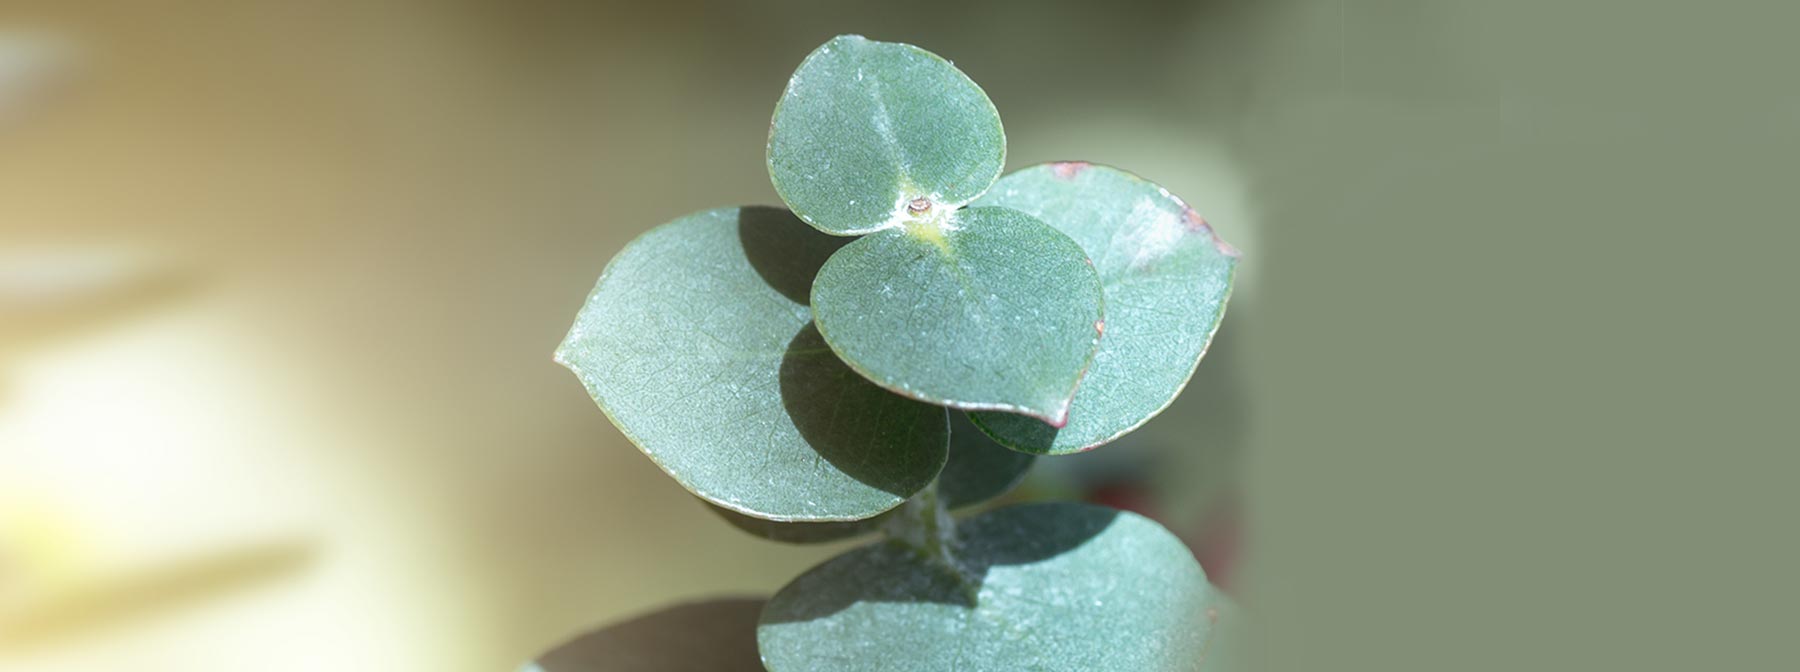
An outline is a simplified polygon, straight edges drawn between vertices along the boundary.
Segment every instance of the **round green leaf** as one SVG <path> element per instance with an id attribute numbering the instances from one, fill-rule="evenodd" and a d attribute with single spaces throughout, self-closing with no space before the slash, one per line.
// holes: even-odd
<path id="1" fill-rule="evenodd" d="M 1058 426 L 1063 423 L 1071 396 L 1093 356 L 1102 316 L 1099 278 L 1078 245 L 1062 233 L 1024 213 L 1006 208 L 968 208 L 857 239 L 831 256 L 813 281 L 812 302 L 819 330 L 835 352 L 855 370 L 885 388 L 916 399 L 966 410 L 998 410 L 1027 414 Z"/>
<path id="2" fill-rule="evenodd" d="M 924 199 L 935 207 L 954 209 L 980 196 L 999 176 L 1005 160 L 1005 139 L 998 113 L 982 89 L 946 60 L 908 44 L 877 42 L 852 34 L 832 39 L 809 55 L 794 73 L 776 107 L 770 129 L 767 158 L 773 186 L 787 205 L 805 222 L 835 235 L 862 235 L 893 224 L 915 199 Z"/>
<path id="3" fill-rule="evenodd" d="M 960 412 L 950 418 L 950 443 L 948 460 L 938 478 L 938 494 L 946 507 L 957 508 L 978 504 L 1000 496 L 1018 485 L 1035 459 L 1034 455 L 1007 449 L 995 442 L 978 429 Z M 833 542 L 875 532 L 901 509 L 895 509 L 871 518 L 852 521 L 815 522 L 791 522 L 775 521 L 744 515 L 706 502 L 707 508 L 738 529 L 758 537 L 778 542 L 804 544 Z"/>
<path id="4" fill-rule="evenodd" d="M 762 599 L 734 598 L 679 605 L 586 633 L 551 650 L 520 668 L 519 672 L 748 672 L 764 670 L 759 662 L 753 634 L 759 612 L 766 602 Z"/>
<path id="5" fill-rule="evenodd" d="M 1096 506 L 1066 502 L 1006 507 L 958 524 L 955 551 L 960 568 L 929 563 L 922 553 L 893 541 L 854 550 L 814 568 L 782 589 L 765 607 L 756 633 L 763 663 L 774 672 L 802 670 L 1043 670 L 1156 672 L 1197 670 L 1214 631 L 1214 593 L 1190 551 L 1168 531 L 1142 516 Z"/>
<path id="6" fill-rule="evenodd" d="M 1071 405 L 1068 423 L 1059 429 L 1028 417 L 1004 413 L 974 413 L 973 420 L 1000 442 L 1015 449 L 1042 454 L 1068 454 L 1103 445 L 1139 427 L 1171 404 L 1190 379 L 1221 321 L 1231 290 L 1238 255 L 1186 204 L 1156 184 L 1118 169 L 1078 162 L 1041 165 L 1008 174 L 977 205 L 1003 206 L 1029 213 L 1075 239 L 1093 262 L 1103 283 L 1106 317 L 1098 352 Z"/>
<path id="7" fill-rule="evenodd" d="M 951 418 L 950 429 L 951 435 L 948 461 L 938 480 L 938 492 L 946 507 L 959 508 L 984 502 L 1004 494 L 1018 485 L 1036 459 L 1034 455 L 1008 449 L 994 441 L 982 432 L 962 413 L 954 413 Z"/>
<path id="8" fill-rule="evenodd" d="M 948 457 L 945 410 L 898 397 L 866 382 L 838 361 L 813 327 L 805 296 L 817 268 L 844 240 L 820 234 L 782 210 L 771 208 L 727 208 L 695 214 L 656 228 L 626 246 L 606 268 L 555 357 L 574 372 L 615 425 L 667 473 L 703 499 L 739 513 L 775 520 L 824 521 L 866 519 L 896 506 L 933 480 Z"/>

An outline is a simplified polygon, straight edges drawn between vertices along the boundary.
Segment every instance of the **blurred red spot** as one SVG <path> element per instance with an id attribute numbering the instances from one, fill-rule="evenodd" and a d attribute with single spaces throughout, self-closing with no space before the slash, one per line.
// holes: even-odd
<path id="1" fill-rule="evenodd" d="M 1210 231 L 1210 227 L 1207 223 L 1197 212 L 1188 207 L 1183 213 L 1187 229 L 1192 232 Z"/>
<path id="2" fill-rule="evenodd" d="M 1069 161 L 1067 162 L 1056 162 L 1051 165 L 1053 173 L 1057 178 L 1065 180 L 1071 180 L 1080 172 L 1090 166 L 1089 162 L 1079 161 Z"/>
<path id="3" fill-rule="evenodd" d="M 1223 240 L 1197 212 L 1190 208 L 1186 208 L 1183 214 L 1187 230 L 1192 233 L 1205 233 L 1211 237 L 1215 247 L 1222 254 L 1235 258 L 1240 257 L 1241 253 L 1234 247 Z"/>
<path id="4" fill-rule="evenodd" d="M 1212 583 L 1222 588 L 1230 588 L 1242 543 L 1242 521 L 1238 499 L 1232 496 L 1228 496 L 1214 503 L 1212 508 L 1195 529 L 1187 530 L 1181 535 L 1188 543 Z"/>
<path id="5" fill-rule="evenodd" d="M 1150 495 L 1141 483 L 1133 482 L 1117 482 L 1103 485 L 1093 488 L 1087 493 L 1087 502 L 1140 514 L 1152 518 L 1156 518 Z"/>

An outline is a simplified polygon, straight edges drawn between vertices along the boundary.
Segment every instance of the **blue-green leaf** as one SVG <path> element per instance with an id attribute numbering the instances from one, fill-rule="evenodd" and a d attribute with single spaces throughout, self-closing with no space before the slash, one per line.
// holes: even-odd
<path id="1" fill-rule="evenodd" d="M 954 209 L 978 197 L 997 179 L 1004 163 L 1005 139 L 999 116 L 990 100 L 974 82 L 944 59 L 912 45 L 872 41 L 853 34 L 832 39 L 806 58 L 793 75 L 777 105 L 771 124 L 767 160 L 775 190 L 797 215 L 820 230 L 839 235 L 861 235 L 888 226 L 918 198 L 938 209 Z"/>
<path id="2" fill-rule="evenodd" d="M 1238 255 L 1193 210 L 1162 187 L 1122 170 L 1077 162 L 1038 165 L 1007 175 L 976 204 L 1008 207 L 1027 212 L 1075 239 L 1092 260 L 1102 280 L 1106 311 L 1105 328 L 1091 366 L 1071 404 L 1068 424 L 1058 429 L 1028 417 L 1004 413 L 973 413 L 973 419 L 1000 442 L 1015 449 L 1042 454 L 1069 454 L 1102 445 L 1132 431 L 1169 406 L 1186 385 L 1221 322 L 1230 293 Z"/>
<path id="3" fill-rule="evenodd" d="M 1215 594 L 1189 550 L 1169 532 L 1142 516 L 1084 504 L 1054 503 L 1006 507 L 958 524 L 954 550 L 957 567 L 934 563 L 912 547 L 889 541 L 855 550 L 814 568 L 781 590 L 764 608 L 758 629 L 758 644 L 764 664 L 774 672 L 813 670 L 1043 670 L 1147 672 L 1196 670 L 1203 662 L 1215 629 Z"/>
<path id="4" fill-rule="evenodd" d="M 965 209 L 921 219 L 856 240 L 832 255 L 813 282 L 812 303 L 820 334 L 849 366 L 880 386 L 916 399 L 965 410 L 998 410 L 1027 414 L 1059 426 L 1098 342 L 1102 313 L 1099 278 L 1079 246 L 1067 236 L 1018 210 L 990 207 Z"/>
<path id="5" fill-rule="evenodd" d="M 708 508 L 731 525 L 746 533 L 772 541 L 797 544 L 825 543 L 847 539 L 876 531 L 898 510 L 892 510 L 872 517 L 859 520 L 813 522 L 777 521 L 748 516 L 708 503 Z"/>
<path id="6" fill-rule="evenodd" d="M 1018 485 L 1035 459 L 1035 455 L 1007 449 L 990 439 L 959 412 L 951 416 L 951 435 L 948 461 L 937 480 L 938 494 L 946 507 L 959 508 L 981 503 L 999 496 Z M 708 503 L 707 508 L 738 529 L 758 537 L 778 542 L 804 544 L 833 542 L 875 532 L 900 510 L 897 509 L 863 520 L 826 522 L 782 522 L 748 516 Z"/>
<path id="7" fill-rule="evenodd" d="M 1030 454 L 1007 449 L 983 433 L 962 413 L 954 413 L 951 418 L 949 459 L 938 480 L 938 494 L 947 508 L 959 508 L 981 503 L 1000 496 L 1011 490 L 1021 482 L 1036 458 Z"/>
<path id="8" fill-rule="evenodd" d="M 709 502 L 740 513 L 773 520 L 836 521 L 866 519 L 893 508 L 933 480 L 947 459 L 946 411 L 896 396 L 864 381 L 833 356 L 816 331 L 805 299 L 816 270 L 844 241 L 811 230 L 786 211 L 772 208 L 728 208 L 697 213 L 654 229 L 629 244 L 608 265 L 555 357 L 578 375 L 594 399 L 626 436 L 682 485 Z"/>

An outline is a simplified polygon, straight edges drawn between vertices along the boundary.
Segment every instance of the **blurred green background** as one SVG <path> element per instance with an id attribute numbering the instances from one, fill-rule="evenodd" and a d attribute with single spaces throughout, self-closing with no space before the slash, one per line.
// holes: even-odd
<path id="1" fill-rule="evenodd" d="M 843 546 L 801 549 L 750 539 L 715 519 L 622 438 L 550 354 L 606 261 L 634 235 L 685 213 L 724 205 L 777 203 L 762 160 L 769 116 L 789 74 L 807 52 L 839 32 L 915 43 L 951 58 L 988 91 L 1007 123 L 1010 169 L 1062 158 L 1109 163 L 1146 175 L 1187 199 L 1246 254 L 1232 315 L 1254 311 L 1261 248 L 1233 142 L 1250 96 L 1264 9 L 1251 2 L 977 3 L 198 2 L 41 3 L 4 24 L 15 74 L 0 149 L 0 243 L 13 271 L 0 364 L 0 510 L 7 511 L 14 607 L 0 624 L 0 669 L 504 670 L 577 631 L 686 599 L 766 593 Z M 1179 405 L 1117 447 L 1048 466 L 1030 491 L 1065 498 L 1101 487 L 1113 502 L 1147 509 L 1198 544 L 1223 534 L 1207 561 L 1221 580 L 1234 554 L 1235 477 L 1246 419 L 1232 320 Z"/>
<path id="2" fill-rule="evenodd" d="M 605 261 L 635 233 L 699 208 L 775 201 L 761 163 L 768 115 L 787 74 L 811 48 L 838 32 L 912 42 L 951 58 L 989 91 L 1008 127 L 1010 167 L 1078 158 L 1131 168 L 1182 195 L 1247 256 L 1219 342 L 1181 402 L 1122 446 L 1040 464 L 1036 493 L 1058 497 L 1137 478 L 1158 518 L 1187 536 L 1253 612 L 1261 670 L 1785 669 L 1795 599 L 1791 444 L 1791 242 L 1791 188 L 1799 146 L 1789 3 L 1261 0 L 1073 2 L 168 2 L 28 1 L 0 6 L 0 670 L 503 670 L 577 631 L 686 599 L 767 592 L 836 548 L 794 548 L 752 540 L 715 520 L 622 439 L 549 355 Z M 1247 549 L 1240 561 L 1208 553 L 1209 525 L 1241 504 Z"/>

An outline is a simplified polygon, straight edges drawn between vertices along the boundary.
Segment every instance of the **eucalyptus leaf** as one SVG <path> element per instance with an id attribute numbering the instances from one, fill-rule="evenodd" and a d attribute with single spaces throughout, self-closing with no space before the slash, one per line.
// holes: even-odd
<path id="1" fill-rule="evenodd" d="M 1004 134 L 998 113 L 981 88 L 946 60 L 912 45 L 872 41 L 854 34 L 834 38 L 810 54 L 794 73 L 776 107 L 770 129 L 767 160 L 773 185 L 785 203 L 802 219 L 825 232 L 841 235 L 860 235 L 885 227 L 915 199 L 925 199 L 936 207 L 954 209 L 980 196 L 999 177 L 1005 158 Z"/>
<path id="2" fill-rule="evenodd" d="M 832 355 L 813 326 L 805 294 L 817 269 L 844 241 L 810 229 L 783 209 L 724 208 L 695 214 L 654 229 L 626 246 L 607 266 L 555 358 L 576 373 L 596 402 L 628 438 L 683 486 L 709 502 L 743 514 L 775 520 L 837 521 L 869 518 L 893 508 L 931 482 L 947 459 L 946 411 L 888 393 L 857 376 Z"/>
<path id="3" fill-rule="evenodd" d="M 1009 449 L 997 443 L 981 431 L 962 413 L 953 413 L 950 425 L 950 445 L 948 461 L 938 480 L 938 494 L 947 508 L 959 508 L 978 504 L 1003 495 L 1018 485 L 1036 459 L 1034 455 Z"/>
<path id="4" fill-rule="evenodd" d="M 834 253 L 813 280 L 812 303 L 819 331 L 832 349 L 853 369 L 882 387 L 916 399 L 964 410 L 999 410 L 1030 415 L 1055 425 L 1062 425 L 1071 398 L 1094 353 L 1102 317 L 1100 279 L 1077 243 L 1055 229 L 1022 212 L 1006 208 L 967 208 L 860 238 Z"/>
<path id="5" fill-rule="evenodd" d="M 938 495 L 946 507 L 959 508 L 981 503 L 1002 495 L 1018 485 L 1035 459 L 1034 455 L 1008 449 L 989 438 L 959 412 L 950 419 L 950 444 L 948 461 L 937 479 Z M 774 521 L 745 515 L 705 502 L 707 508 L 741 531 L 772 541 L 801 544 L 828 543 L 875 532 L 901 509 L 891 510 L 871 518 L 852 521 L 815 522 L 792 522 Z"/>
<path id="6" fill-rule="evenodd" d="M 589 632 L 560 645 L 520 668 L 519 672 L 759 672 L 764 669 L 759 662 L 754 635 L 757 618 L 765 600 L 752 598 L 728 598 L 675 606 Z"/>
<path id="7" fill-rule="evenodd" d="M 1186 545 L 1156 523 L 1135 514 L 1090 505 L 1064 502 L 1006 507 L 958 524 L 954 549 L 959 566 L 949 567 L 926 560 L 916 549 L 890 541 L 851 551 L 808 571 L 772 597 L 761 615 L 756 637 L 763 662 L 773 672 L 808 670 L 1041 670 L 1158 672 L 1198 670 L 1213 636 L 1216 595 Z"/>
<path id="8" fill-rule="evenodd" d="M 860 520 L 811 522 L 776 521 L 749 516 L 708 503 L 707 507 L 731 525 L 748 534 L 772 541 L 797 544 L 827 543 L 847 539 L 877 531 L 898 509 Z"/>
<path id="9" fill-rule="evenodd" d="M 1005 176 L 976 205 L 1004 206 L 1028 213 L 1073 238 L 1093 261 L 1103 284 L 1106 318 L 1098 352 L 1071 405 L 1068 423 L 1059 429 L 1032 418 L 1006 413 L 973 413 L 974 420 L 995 439 L 1014 449 L 1043 454 L 1064 454 L 1082 451 L 1110 442 L 1144 424 L 1167 407 L 1186 386 L 1221 322 L 1231 291 L 1238 253 L 1218 237 L 1207 223 L 1186 204 L 1156 184 L 1115 168 L 1076 162 L 1032 166 Z"/>

